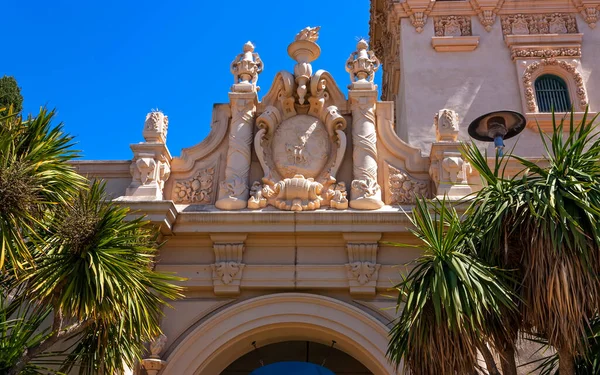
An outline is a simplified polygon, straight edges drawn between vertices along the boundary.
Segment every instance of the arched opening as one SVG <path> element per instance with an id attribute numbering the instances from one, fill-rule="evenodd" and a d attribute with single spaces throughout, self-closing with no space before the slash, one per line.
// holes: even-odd
<path id="1" fill-rule="evenodd" d="M 220 374 L 232 363 L 253 350 L 252 342 L 260 343 L 264 346 L 291 341 L 307 341 L 319 343 L 328 346 L 335 339 L 336 348 L 357 360 L 374 375 L 388 375 L 401 373 L 389 361 L 386 355 L 389 330 L 385 325 L 367 312 L 345 302 L 329 297 L 303 293 L 279 293 L 254 298 L 231 305 L 191 328 L 186 335 L 177 341 L 176 345 L 168 350 L 162 375 L 177 375 L 182 374 L 211 375 Z"/>
<path id="2" fill-rule="evenodd" d="M 556 112 L 569 112 L 572 107 L 571 101 L 569 96 L 568 87 L 565 81 L 561 78 L 555 75 L 549 74 L 544 74 L 535 80 L 535 89 L 538 108 L 539 112 L 550 112 L 553 110 Z"/>
<path id="3" fill-rule="evenodd" d="M 220 375 L 239 375 L 243 374 L 260 375 L 282 374 L 315 375 L 328 375 L 332 374 L 341 375 L 373 375 L 361 362 L 335 347 L 335 345 L 329 345 L 308 341 L 286 341 L 262 346 L 256 342 L 257 348 L 237 359 L 224 370 Z"/>

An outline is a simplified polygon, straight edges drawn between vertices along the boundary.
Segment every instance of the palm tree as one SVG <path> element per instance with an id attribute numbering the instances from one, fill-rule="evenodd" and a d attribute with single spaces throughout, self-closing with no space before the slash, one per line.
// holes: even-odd
<path id="1" fill-rule="evenodd" d="M 476 227 L 486 231 L 486 239 L 479 252 L 494 265 L 516 270 L 515 276 L 518 280 L 514 290 L 520 296 L 521 329 L 532 334 L 541 335 L 558 351 L 560 374 L 574 374 L 575 358 L 586 351 L 584 338 L 589 321 L 597 312 L 600 300 L 600 166 L 600 142 L 594 123 L 596 118 L 589 121 L 584 117 L 580 125 L 576 125 L 572 114 L 568 123 L 568 133 L 564 135 L 565 120 L 554 122 L 554 132 L 550 137 L 539 131 L 547 154 L 545 161 L 538 164 L 517 156 L 512 156 L 528 170 L 518 178 L 508 179 L 498 176 L 498 168 L 493 173 L 475 146 L 467 147 L 465 156 L 488 183 L 475 198 L 470 210 L 473 215 L 471 223 L 480 223 Z"/>
<path id="2" fill-rule="evenodd" d="M 12 168 L 10 172 L 1 172 L 12 179 L 2 182 L 12 198 L 3 201 L 2 222 L 3 242 L 8 261 L 3 264 L 0 306 L 0 372 L 12 375 L 35 373 L 39 371 L 66 372 L 78 369 L 81 374 L 112 373 L 134 365 L 143 355 L 145 342 L 150 341 L 161 333 L 159 323 L 162 310 L 168 300 L 181 297 L 181 288 L 171 283 L 179 278 L 153 271 L 157 251 L 156 232 L 144 219 L 127 220 L 128 210 L 107 199 L 101 182 L 86 183 L 67 163 L 75 154 L 70 149 L 71 138 L 63 134 L 59 127 L 49 126 L 53 113 L 42 110 L 38 118 L 19 124 L 12 122 L 2 128 L 0 135 L 0 152 L 11 157 L 12 164 L 2 157 L 3 167 Z M 7 181 L 19 182 L 26 190 L 26 194 L 5 185 Z M 52 319 L 49 327 L 40 324 L 50 315 Z M 64 351 L 59 346 L 67 342 L 73 344 Z"/>
<path id="3" fill-rule="evenodd" d="M 6 262 L 10 263 L 10 268 L 15 270 L 22 269 L 31 259 L 30 249 L 27 243 L 28 238 L 35 237 L 38 232 L 37 227 L 44 227 L 43 217 L 49 208 L 65 201 L 79 189 L 85 185 L 85 181 L 67 162 L 77 157 L 77 152 L 72 150 L 73 138 L 63 133 L 62 124 L 51 126 L 55 112 L 42 109 L 37 117 L 25 119 L 12 113 L 0 118 L 0 272 L 5 275 L 7 271 Z"/>
<path id="4" fill-rule="evenodd" d="M 398 306 L 404 305 L 400 316 L 391 330 L 387 356 L 397 365 L 404 359 L 404 367 L 414 374 L 472 374 L 477 365 L 477 350 L 484 354 L 490 373 L 499 374 L 488 348 L 498 342 L 507 341 L 511 334 L 510 329 L 501 323 L 504 315 L 509 315 L 516 311 L 511 290 L 507 286 L 509 281 L 507 273 L 484 263 L 474 252 L 474 238 L 471 231 L 461 223 L 461 217 L 443 201 L 434 201 L 431 205 L 419 198 L 412 213 L 413 233 L 421 240 L 423 253 L 414 263 L 414 267 L 397 287 L 399 293 Z M 430 210 L 434 211 L 433 217 Z"/>

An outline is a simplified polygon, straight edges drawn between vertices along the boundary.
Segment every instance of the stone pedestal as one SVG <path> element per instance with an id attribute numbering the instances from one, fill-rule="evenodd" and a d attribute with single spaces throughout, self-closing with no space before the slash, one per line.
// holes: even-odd
<path id="1" fill-rule="evenodd" d="M 472 167 L 462 156 L 460 152 L 461 143 L 457 142 L 437 142 L 432 145 L 431 158 L 430 174 L 435 184 L 436 190 L 436 196 L 441 199 L 445 196 L 447 200 L 457 200 L 472 193 L 473 189 L 468 182 L 468 178 L 472 171 Z"/>

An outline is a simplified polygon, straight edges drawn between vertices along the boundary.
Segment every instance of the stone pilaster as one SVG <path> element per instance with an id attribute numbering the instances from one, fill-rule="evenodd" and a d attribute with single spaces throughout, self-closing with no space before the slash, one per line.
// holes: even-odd
<path id="1" fill-rule="evenodd" d="M 346 242 L 348 257 L 348 262 L 346 265 L 347 274 L 350 293 L 354 295 L 367 295 L 374 296 L 376 293 L 376 285 L 378 277 L 378 273 L 381 265 L 377 263 L 378 242 L 381 238 L 381 233 L 346 233 L 343 235 Z"/>
<path id="2" fill-rule="evenodd" d="M 262 70 L 263 65 L 257 53 L 254 53 L 254 46 L 249 42 L 244 45 L 244 51 L 235 58 L 231 65 L 231 71 L 234 76 L 234 84 L 229 94 L 232 116 L 230 120 L 227 159 L 225 174 L 225 179 L 220 185 L 218 199 L 215 205 L 218 209 L 229 210 L 237 210 L 246 208 L 249 197 L 249 172 L 251 160 L 251 146 L 253 135 L 254 118 L 256 110 L 257 96 L 257 85 L 258 75 Z"/>
<path id="3" fill-rule="evenodd" d="M 236 295 L 240 293 L 240 287 L 243 270 L 245 266 L 242 262 L 243 253 L 245 246 L 246 234 L 229 234 L 225 235 L 217 234 L 212 234 L 213 248 L 215 256 L 215 263 L 211 265 L 214 290 L 215 295 Z"/>
<path id="4" fill-rule="evenodd" d="M 360 40 L 357 45 L 357 50 L 351 54 L 346 63 L 346 69 L 350 74 L 351 81 L 349 95 L 352 113 L 353 167 L 353 180 L 351 186 L 351 199 L 349 203 L 350 208 L 371 210 L 381 208 L 383 204 L 381 197 L 381 191 L 378 181 L 377 148 L 377 137 L 375 123 L 375 108 L 377 100 L 377 87 L 373 82 L 375 73 L 381 64 L 372 51 L 368 51 L 368 45 L 365 40 Z"/>

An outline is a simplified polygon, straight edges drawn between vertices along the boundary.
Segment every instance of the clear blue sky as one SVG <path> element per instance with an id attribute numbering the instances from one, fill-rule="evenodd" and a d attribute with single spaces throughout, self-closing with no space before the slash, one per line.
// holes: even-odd
<path id="1" fill-rule="evenodd" d="M 169 115 L 168 146 L 173 156 L 179 155 L 182 148 L 197 144 L 208 134 L 213 103 L 228 102 L 228 90 L 234 81 L 228 67 L 248 39 L 253 42 L 265 65 L 265 70 L 259 77 L 260 97 L 266 93 L 276 73 L 281 70 L 293 70 L 293 62 L 285 50 L 298 31 L 306 26 L 321 26 L 319 44 L 322 50 L 321 57 L 313 63 L 313 70 L 325 69 L 331 72 L 344 92 L 349 81 L 344 65 L 358 38 L 368 36 L 369 0 L 346 0 L 294 1 L 278 0 L 162 1 L 152 0 L 142 1 L 122 0 L 88 1 L 9 0 L 2 3 L 2 28 L 7 31 L 0 66 L 0 75 L 14 75 L 22 89 L 25 113 L 36 113 L 42 105 L 58 110 L 57 120 L 64 122 L 67 131 L 75 136 L 85 159 L 131 159 L 129 144 L 143 141 L 141 133 L 146 113 L 155 107 Z"/>

